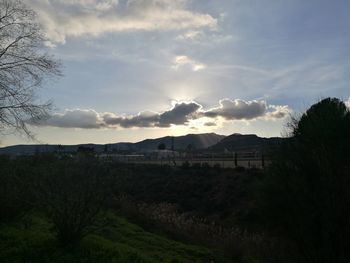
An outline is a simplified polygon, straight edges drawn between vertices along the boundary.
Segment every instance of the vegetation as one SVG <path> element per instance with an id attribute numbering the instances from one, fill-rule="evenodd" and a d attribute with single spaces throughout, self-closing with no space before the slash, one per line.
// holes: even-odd
<path id="1" fill-rule="evenodd" d="M 6 186 L 7 192 L 1 195 L 1 208 L 0 237 L 2 241 L 0 247 L 0 257 L 8 262 L 154 262 L 207 262 L 211 260 L 215 262 L 226 262 L 221 252 L 175 242 L 161 236 L 148 233 L 113 214 L 118 210 L 112 209 L 114 197 L 112 190 L 116 191 L 115 184 L 115 176 L 126 172 L 125 168 L 118 165 L 113 165 L 92 160 L 88 154 L 86 159 L 80 157 L 76 160 L 62 159 L 52 156 L 21 157 L 14 160 L 3 158 L 1 163 L 1 169 L 8 172 L 1 175 L 2 187 Z M 17 178 L 15 182 L 12 177 Z M 27 198 L 18 198 L 22 196 Z"/>
<path id="2" fill-rule="evenodd" d="M 228 221 L 231 225 L 233 221 L 240 224 L 245 225 L 249 224 L 251 209 L 247 209 L 250 205 L 250 191 L 254 184 L 263 174 L 261 170 L 255 169 L 246 170 L 244 169 L 223 169 L 219 167 L 209 167 L 206 165 L 195 164 L 192 167 L 185 163 L 182 167 L 175 167 L 166 166 L 160 167 L 156 165 L 136 165 L 123 167 L 129 171 L 124 173 L 117 177 L 116 189 L 119 195 L 126 195 L 136 202 L 157 203 L 168 203 L 178 205 L 180 211 L 200 217 L 205 217 L 215 221 L 220 220 L 221 222 Z"/>
<path id="3" fill-rule="evenodd" d="M 40 178 L 34 181 L 34 187 L 36 191 L 37 202 L 43 207 L 49 218 L 53 223 L 57 232 L 58 240 L 63 244 L 80 240 L 85 235 L 90 232 L 95 222 L 105 206 L 107 198 L 111 198 L 111 194 L 113 187 L 113 177 L 109 170 L 109 167 L 101 164 L 84 160 L 76 163 L 67 160 L 51 163 L 44 166 L 44 171 L 40 167 L 36 173 Z M 53 171 L 48 174 L 47 169 Z"/>
<path id="4" fill-rule="evenodd" d="M 166 145 L 164 143 L 160 143 L 158 146 L 158 150 L 165 150 L 166 149 Z"/>
<path id="5" fill-rule="evenodd" d="M 350 194 L 348 190 L 350 186 L 350 112 L 341 100 L 328 98 L 314 105 L 303 114 L 299 120 L 295 120 L 292 124 L 292 135 L 290 139 L 278 153 L 263 184 L 261 195 L 261 205 L 265 221 L 272 235 L 278 237 L 280 243 L 283 242 L 285 251 L 284 261 L 297 262 L 350 262 Z"/>
<path id="6" fill-rule="evenodd" d="M 105 220 L 107 211 L 114 211 L 150 231 L 182 242 L 196 244 L 218 250 L 214 259 L 222 253 L 227 259 L 242 260 L 242 241 L 251 242 L 251 236 L 247 236 L 240 229 L 231 226 L 233 221 L 244 221 L 245 216 L 237 211 L 243 211 L 245 198 L 241 198 L 247 194 L 249 182 L 260 176 L 260 171 L 254 170 L 237 172 L 229 169 L 211 168 L 205 165 L 199 166 L 177 168 L 154 166 L 125 165 L 116 163 L 106 163 L 93 158 L 89 152 L 84 155 L 80 154 L 73 159 L 58 155 L 39 155 L 13 159 L 3 158 L 0 164 L 2 170 L 8 172 L 1 179 L 7 187 L 7 192 L 13 195 L 3 194 L 1 202 L 11 206 L 13 212 L 5 217 L 9 206 L 2 206 L 1 220 L 4 226 L 11 226 L 11 222 L 22 222 L 23 226 L 16 230 L 20 233 L 32 228 L 31 215 L 35 214 L 37 219 L 45 222 L 50 225 L 49 232 L 59 249 L 80 246 L 88 237 L 97 233 L 103 228 L 111 226 L 111 221 Z M 121 203 L 119 198 L 127 195 L 130 201 Z M 173 210 L 163 208 L 172 207 L 171 203 L 178 208 Z M 16 182 L 8 181 L 12 176 L 16 177 Z M 231 209 L 237 212 L 231 214 Z M 214 225 L 219 223 L 226 226 Z"/>
<path id="7" fill-rule="evenodd" d="M 1 172 L 0 181 L 0 222 L 5 222 L 15 220 L 22 217 L 28 213 L 32 208 L 32 201 L 31 191 L 29 191 L 24 179 L 20 174 L 21 174 L 20 170 L 24 171 L 28 167 L 25 165 L 17 165 L 13 162 L 11 162 L 9 158 L 5 156 L 1 156 L 0 161 Z"/>
<path id="8" fill-rule="evenodd" d="M 72 246 L 58 246 L 54 236 L 50 229 L 52 226 L 46 218 L 37 214 L 30 217 L 31 223 L 30 228 L 23 228 L 22 222 L 4 225 L 0 225 L 0 253 L 1 261 L 5 263 L 30 262 L 52 263 L 53 262 L 101 262 L 136 263 L 177 262 L 227 262 L 217 252 L 196 246 L 186 245 L 146 232 L 141 228 L 111 214 L 104 217 L 103 222 L 108 221 L 108 226 L 104 226 L 94 233 L 90 234 L 83 238 L 79 244 Z"/>

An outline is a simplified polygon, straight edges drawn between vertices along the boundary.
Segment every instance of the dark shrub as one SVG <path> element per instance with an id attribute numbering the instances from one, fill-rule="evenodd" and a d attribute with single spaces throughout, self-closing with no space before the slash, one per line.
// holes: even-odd
<path id="1" fill-rule="evenodd" d="M 234 171 L 241 172 L 245 172 L 246 168 L 242 166 L 238 166 L 234 168 L 236 170 Z"/>
<path id="2" fill-rule="evenodd" d="M 197 170 L 201 169 L 201 163 L 193 163 L 192 166 L 193 169 L 199 169 Z"/>
<path id="3" fill-rule="evenodd" d="M 77 162 L 69 161 L 57 161 L 49 165 L 42 166 L 39 172 L 40 177 L 37 181 L 38 197 L 39 202 L 43 207 L 54 224 L 58 239 L 63 244 L 68 244 L 79 240 L 93 229 L 94 224 L 105 205 L 106 199 L 111 196 L 113 181 L 109 167 L 105 164 L 97 163 L 89 161 L 81 161 Z"/>
<path id="4" fill-rule="evenodd" d="M 26 163 L 19 160 L 14 161 L 9 158 L 5 156 L 1 156 L 0 161 L 0 167 L 1 171 L 0 176 L 0 221 L 12 221 L 18 219 L 22 217 L 28 212 L 32 209 L 33 203 L 33 198 L 32 194 L 30 190 L 30 172 L 27 168 Z"/>
<path id="5" fill-rule="evenodd" d="M 190 168 L 190 164 L 189 161 L 186 160 L 186 161 L 182 163 L 181 168 L 185 170 L 186 170 Z"/>

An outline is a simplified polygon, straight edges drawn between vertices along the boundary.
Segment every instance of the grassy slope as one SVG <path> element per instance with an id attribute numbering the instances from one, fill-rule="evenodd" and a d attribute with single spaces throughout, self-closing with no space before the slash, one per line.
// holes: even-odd
<path id="1" fill-rule="evenodd" d="M 64 263 L 73 262 L 116 262 L 121 263 L 128 262 L 148 262 L 152 263 L 163 262 L 189 262 L 228 262 L 215 252 L 202 247 L 187 245 L 167 239 L 145 231 L 143 229 L 120 218 L 110 215 L 108 218 L 108 227 L 102 228 L 98 231 L 85 237 L 79 245 L 68 248 L 61 248 L 57 246 L 54 236 L 50 231 L 51 226 L 46 220 L 41 217 L 36 216 L 31 218 L 30 228 L 25 229 L 23 223 L 16 223 L 4 225 L 0 225 L 0 258 L 2 263 L 31 262 L 49 262 L 56 263 L 60 262 Z"/>

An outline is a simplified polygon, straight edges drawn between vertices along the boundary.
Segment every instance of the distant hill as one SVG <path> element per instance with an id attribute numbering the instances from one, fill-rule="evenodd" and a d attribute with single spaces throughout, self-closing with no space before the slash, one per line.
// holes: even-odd
<path id="1" fill-rule="evenodd" d="M 225 136 L 212 133 L 206 133 L 204 134 L 190 134 L 182 136 L 173 137 L 169 136 L 153 139 L 148 139 L 135 143 L 122 142 L 120 143 L 107 144 L 108 151 L 118 150 L 119 151 L 132 151 L 136 152 L 141 151 L 157 150 L 159 144 L 163 143 L 166 145 L 166 149 L 171 149 L 173 139 L 174 143 L 174 150 L 184 150 L 191 144 L 193 149 L 205 149 L 217 143 L 225 137 Z M 36 152 L 54 152 L 60 149 L 67 152 L 76 152 L 79 147 L 86 147 L 93 148 L 95 152 L 103 152 L 106 147 L 104 144 L 90 144 L 68 145 L 61 145 L 60 147 L 57 145 L 52 145 L 39 144 L 35 145 L 17 145 L 0 148 L 0 154 L 9 154 L 13 155 L 28 154 L 33 154 Z"/>
<path id="2" fill-rule="evenodd" d="M 277 137 L 266 138 L 260 137 L 254 134 L 249 134 L 245 135 L 239 134 L 233 134 L 226 137 L 216 144 L 208 148 L 209 151 L 218 152 L 228 151 L 233 152 L 240 152 L 261 151 L 270 148 L 279 144 L 283 141 L 283 138 Z"/>
<path id="3" fill-rule="evenodd" d="M 166 149 L 171 149 L 172 145 L 172 140 L 174 140 L 174 150 L 182 150 L 186 149 L 190 144 L 193 149 L 205 149 L 211 146 L 216 144 L 227 136 L 220 135 L 213 133 L 206 133 L 204 134 L 190 134 L 183 136 L 174 137 L 168 136 L 156 139 L 149 139 L 136 143 L 132 146 L 139 150 L 156 150 L 159 144 L 163 143 L 166 145 Z"/>

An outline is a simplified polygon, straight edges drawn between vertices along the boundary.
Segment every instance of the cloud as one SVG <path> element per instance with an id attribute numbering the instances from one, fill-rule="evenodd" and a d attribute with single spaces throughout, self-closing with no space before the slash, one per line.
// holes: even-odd
<path id="1" fill-rule="evenodd" d="M 226 120 L 252 120 L 260 117 L 264 117 L 268 119 L 280 119 L 286 117 L 292 110 L 286 105 L 267 105 L 267 102 L 263 100 L 259 100 L 247 101 L 239 99 L 231 100 L 226 98 L 219 101 L 219 106 L 208 110 L 201 113 L 200 114 L 206 117 L 213 118 L 220 117 Z"/>
<path id="2" fill-rule="evenodd" d="M 164 113 L 157 113 L 149 111 L 140 112 L 140 113 L 134 116 L 129 116 L 125 117 L 116 115 L 112 113 L 108 113 L 103 115 L 103 119 L 107 125 L 119 126 L 124 128 L 139 127 L 169 127 L 172 125 L 186 125 L 196 112 L 200 109 L 200 105 L 194 102 L 178 102 L 180 103 L 175 103 L 171 109 L 163 112 Z"/>
<path id="3" fill-rule="evenodd" d="M 201 105 L 195 102 L 179 102 L 181 103 L 176 103 L 173 107 L 173 108 L 160 114 L 160 118 L 159 122 L 161 126 L 165 126 L 166 127 L 170 125 L 170 124 L 181 125 L 186 125 L 189 121 L 189 120 L 194 118 L 197 111 L 201 109 L 202 107 Z"/>
<path id="4" fill-rule="evenodd" d="M 175 125 L 195 126 L 198 125 L 209 127 L 217 126 L 222 120 L 226 121 L 243 120 L 249 121 L 261 118 L 268 120 L 274 120 L 286 117 L 291 111 L 289 107 L 284 105 L 268 105 L 266 101 L 251 101 L 223 99 L 219 101 L 219 106 L 206 110 L 204 110 L 202 105 L 194 101 L 183 101 L 173 102 L 171 108 L 163 112 L 143 111 L 135 115 L 121 115 L 113 113 L 99 113 L 93 110 L 85 110 L 79 109 L 67 110 L 63 113 L 59 113 L 53 114 L 51 118 L 38 124 L 31 123 L 32 125 L 45 126 L 49 126 L 65 128 L 100 129 L 101 128 L 166 128 Z"/>
<path id="5" fill-rule="evenodd" d="M 244 119 L 248 120 L 256 118 L 261 116 L 265 114 L 267 110 L 267 106 L 265 101 L 246 101 L 238 99 L 234 100 L 224 99 L 219 101 L 219 107 L 213 108 L 209 110 L 204 112 L 203 115 L 210 118 L 221 117 L 227 120 L 240 120 Z"/>
<path id="6" fill-rule="evenodd" d="M 105 126 L 100 114 L 93 110 L 73 109 L 75 110 L 67 110 L 63 113 L 56 113 L 52 115 L 49 119 L 36 125 L 43 126 L 49 126 L 65 128 L 72 128 L 93 129 L 97 129 Z"/>
<path id="7" fill-rule="evenodd" d="M 115 114 L 111 113 L 102 114 L 104 115 L 102 117 L 105 122 L 107 126 L 119 126 L 123 128 L 142 127 L 154 127 L 158 122 L 159 124 L 159 115 L 160 114 L 149 111 L 145 111 L 133 116 L 119 116 Z"/>
<path id="8" fill-rule="evenodd" d="M 346 102 L 345 100 L 345 104 L 350 110 L 350 97 Z"/>
<path id="9" fill-rule="evenodd" d="M 188 31 L 180 35 L 175 39 L 177 40 L 197 40 L 204 36 L 204 33 L 200 31 L 196 30 L 192 30 Z"/>
<path id="10" fill-rule="evenodd" d="M 275 105 L 269 105 L 269 110 L 266 114 L 266 118 L 271 119 L 279 119 L 284 118 L 290 115 L 291 111 L 291 110 L 288 106 L 284 105 L 283 106 Z"/>
<path id="11" fill-rule="evenodd" d="M 172 68 L 176 70 L 178 70 L 181 68 L 188 68 L 192 70 L 193 71 L 197 71 L 202 70 L 206 68 L 206 65 L 193 60 L 188 57 L 189 56 L 179 55 L 181 56 L 177 56 L 174 58 Z"/>
<path id="12" fill-rule="evenodd" d="M 187 7 L 188 0 L 129 0 L 125 1 L 111 0 L 28 0 L 27 4 L 39 14 L 38 18 L 45 29 L 48 37 L 52 44 L 64 44 L 67 37 L 98 36 L 104 33 L 139 31 L 163 31 L 186 30 L 194 30 L 202 28 L 215 29 L 217 25 L 217 19 L 208 14 L 199 13 L 191 11 Z"/>

